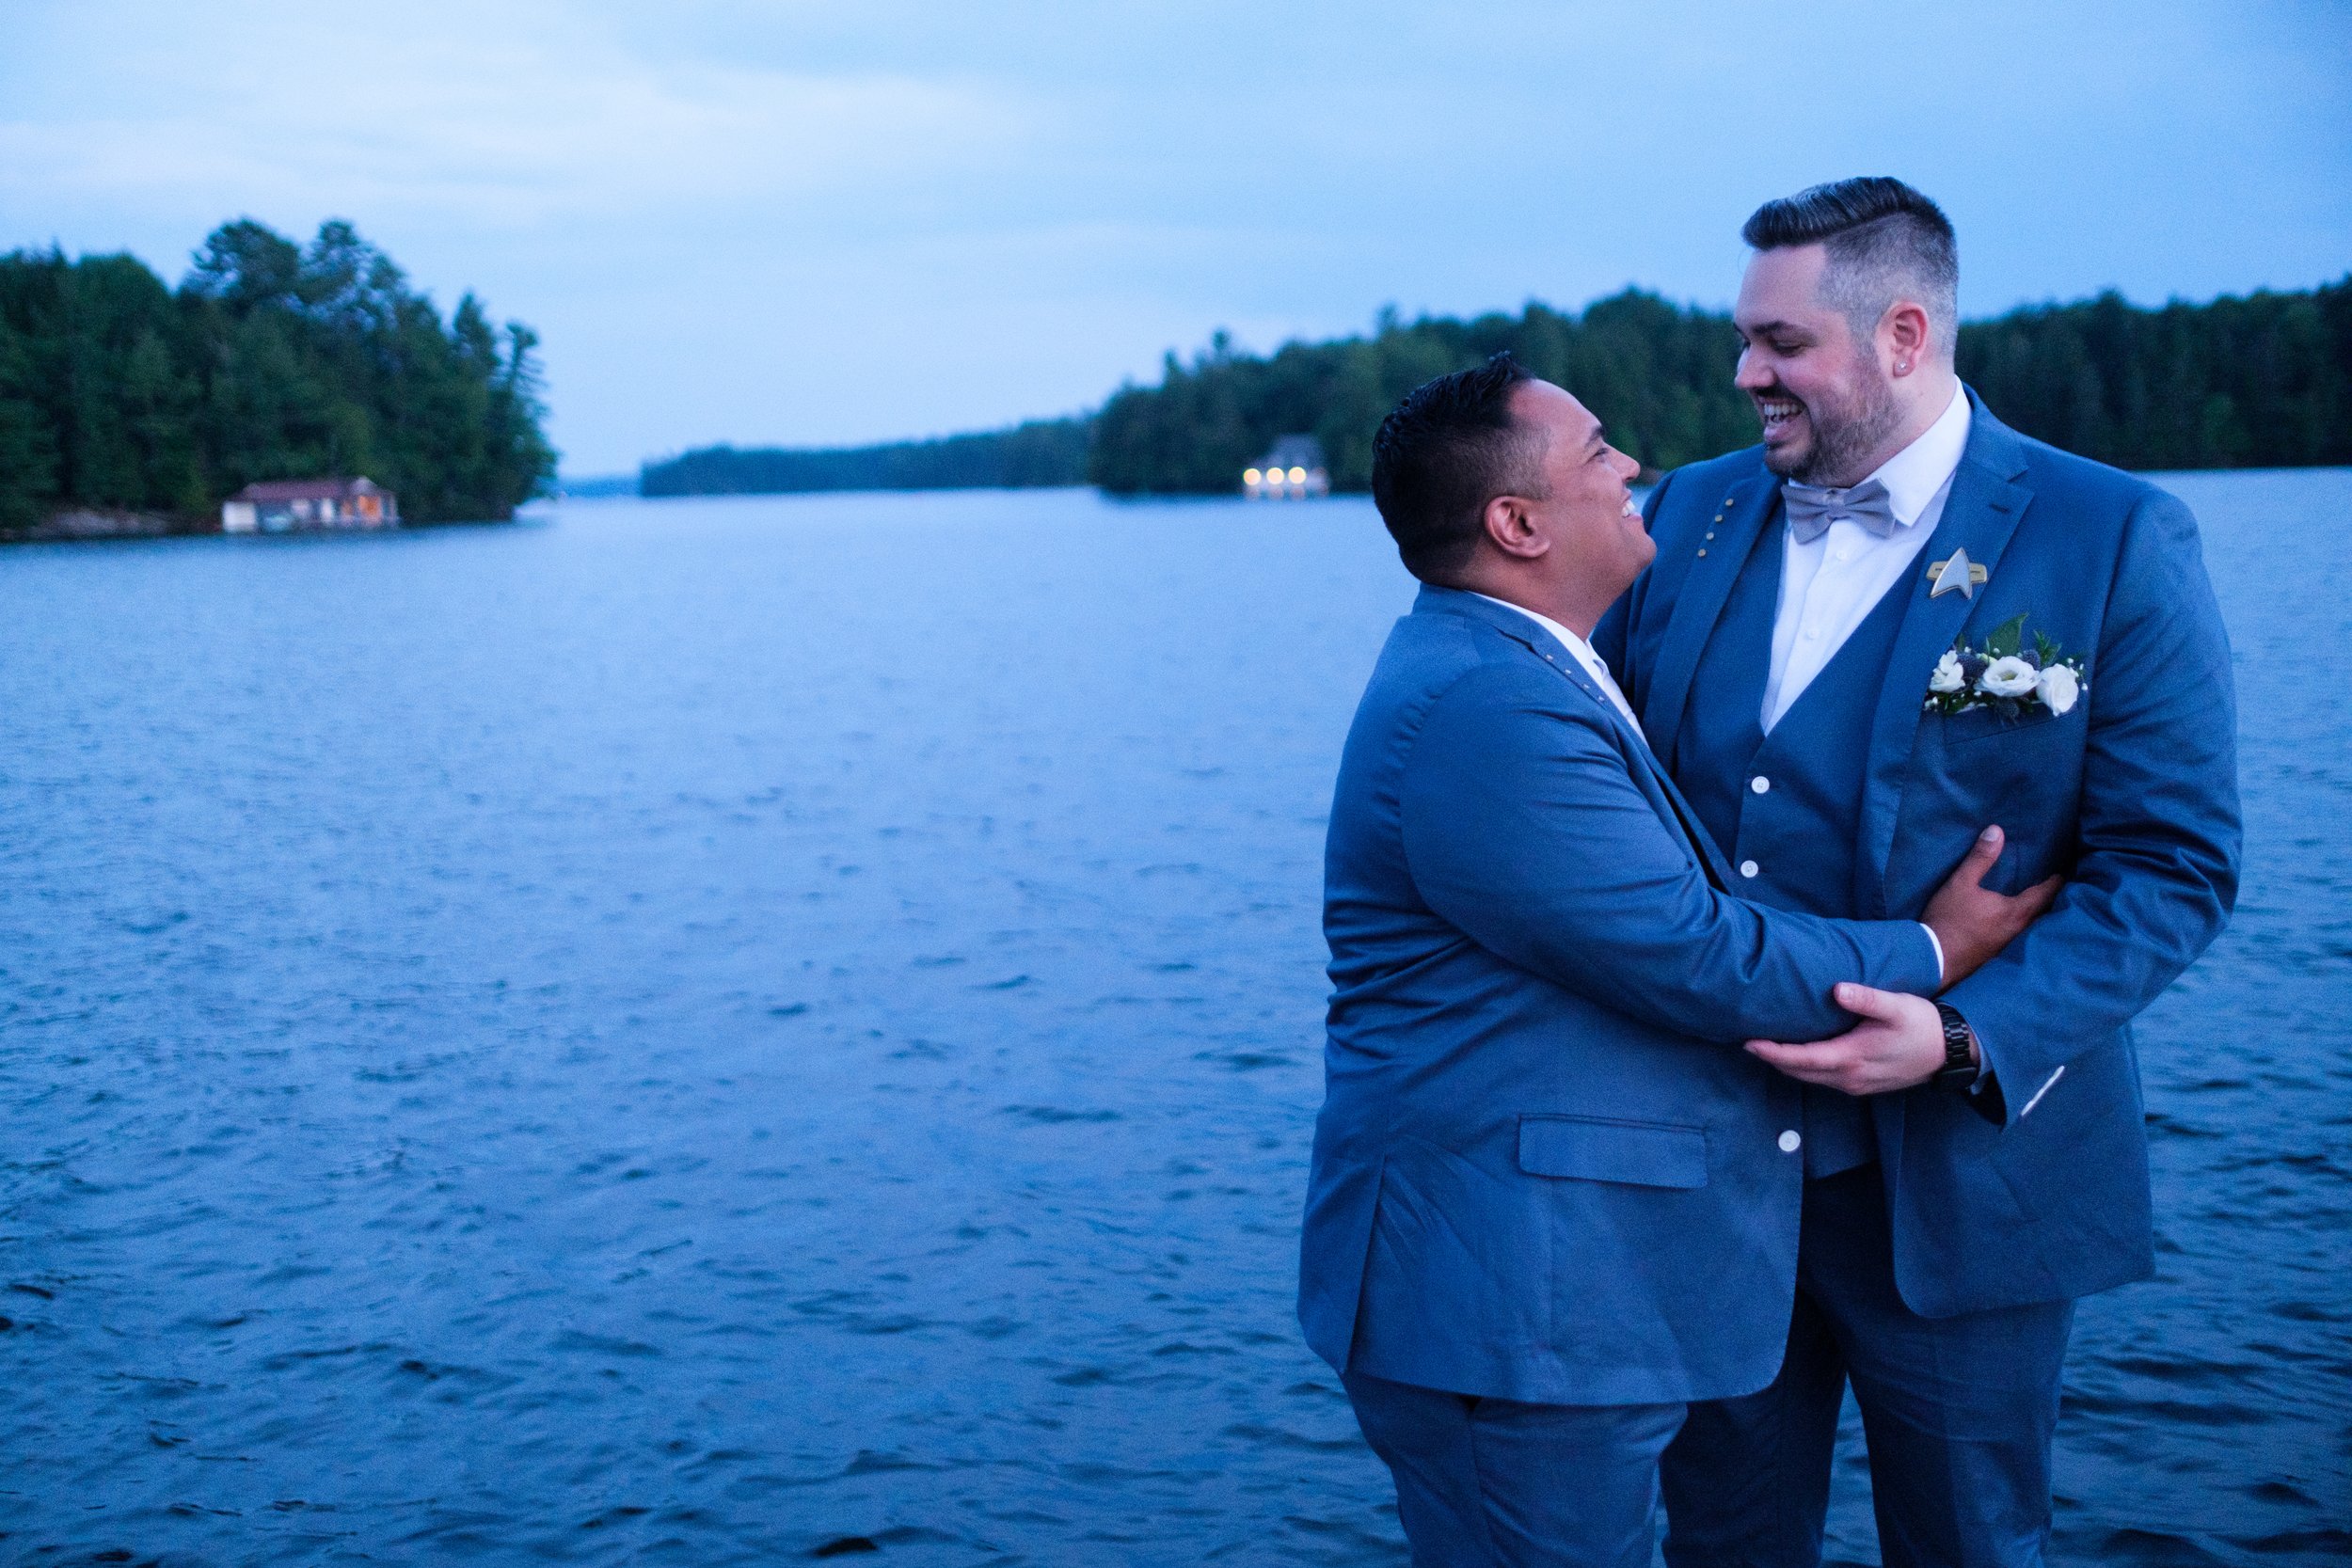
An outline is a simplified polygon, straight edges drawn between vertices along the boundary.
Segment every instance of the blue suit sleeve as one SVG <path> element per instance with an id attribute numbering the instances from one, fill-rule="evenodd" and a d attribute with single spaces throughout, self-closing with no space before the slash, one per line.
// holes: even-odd
<path id="1" fill-rule="evenodd" d="M 1608 721 L 1549 673 L 1488 664 L 1470 673 L 1438 697 L 1421 726 L 1404 768 L 1398 805 L 1406 857 L 1417 892 L 1434 911 L 1487 950 L 1581 995 L 1655 1026 L 1709 1040 L 1819 1039 L 1853 1022 L 1829 997 L 1833 985 L 1846 979 L 1928 996 L 1938 987 L 1938 965 L 1925 930 L 1914 921 L 1844 922 L 1766 909 L 1720 894 L 1636 784 Z"/>
<path id="2" fill-rule="evenodd" d="M 2005 1121 L 2013 1122 L 2073 1056 L 2110 1037 L 2174 980 L 2217 935 L 2235 901 L 2240 852 L 2233 686 L 2228 640 L 2202 564 L 2194 520 L 2185 504 L 2153 492 L 2131 517 L 2086 693 L 2088 730 L 2074 863 L 2054 909 L 1946 997 L 1976 1028 L 1988 1065 L 2001 1085 Z"/>

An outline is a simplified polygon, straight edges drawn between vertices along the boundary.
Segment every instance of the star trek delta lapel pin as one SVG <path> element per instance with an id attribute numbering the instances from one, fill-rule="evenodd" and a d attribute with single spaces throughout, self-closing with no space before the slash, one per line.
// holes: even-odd
<path id="1" fill-rule="evenodd" d="M 1975 589 L 1990 580 L 1987 569 L 1969 561 L 1963 548 L 1956 550 L 1947 560 L 1929 563 L 1930 597 L 1934 598 L 1950 592 L 1960 592 L 1964 598 L 1972 599 Z"/>

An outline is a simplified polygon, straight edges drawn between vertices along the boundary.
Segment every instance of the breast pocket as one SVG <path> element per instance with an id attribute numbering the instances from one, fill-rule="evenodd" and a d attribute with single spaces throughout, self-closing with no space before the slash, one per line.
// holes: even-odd
<path id="1" fill-rule="evenodd" d="M 1947 717 L 1931 717 L 1929 721 L 1940 725 L 1943 743 L 1947 749 L 1994 739 L 2005 739 L 2022 744 L 2043 742 L 2056 738 L 2054 734 L 2040 733 L 2078 719 L 2080 709 L 2062 717 L 2043 708 L 2039 707 L 2010 719 L 1991 708 L 1976 708 Z"/>
<path id="2" fill-rule="evenodd" d="M 1520 1117 L 1518 1160 L 1521 1170 L 1534 1175 L 1668 1188 L 1699 1188 L 1708 1183 L 1707 1139 L 1704 1128 L 1596 1117 L 1531 1114 Z"/>

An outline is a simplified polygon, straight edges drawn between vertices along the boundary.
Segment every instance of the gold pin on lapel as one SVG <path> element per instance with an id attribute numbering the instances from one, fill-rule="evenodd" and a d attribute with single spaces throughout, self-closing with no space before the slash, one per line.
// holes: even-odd
<path id="1" fill-rule="evenodd" d="M 1990 580 L 1987 568 L 1970 562 L 1963 549 L 1958 549 L 1949 559 L 1931 562 L 1928 568 L 1931 599 L 1951 592 L 1960 592 L 1964 598 L 1972 599 L 1975 589 Z"/>

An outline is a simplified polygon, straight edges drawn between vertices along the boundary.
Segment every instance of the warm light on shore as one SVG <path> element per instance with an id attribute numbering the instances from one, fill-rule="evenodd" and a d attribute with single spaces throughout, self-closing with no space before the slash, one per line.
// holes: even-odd
<path id="1" fill-rule="evenodd" d="M 1256 463 L 1242 470 L 1243 494 L 1251 499 L 1302 499 L 1329 494 L 1329 478 L 1321 443 L 1310 434 L 1285 435 L 1275 441 L 1271 450 Z"/>

